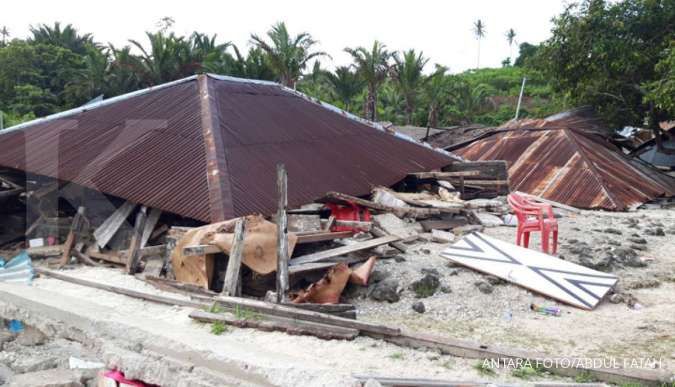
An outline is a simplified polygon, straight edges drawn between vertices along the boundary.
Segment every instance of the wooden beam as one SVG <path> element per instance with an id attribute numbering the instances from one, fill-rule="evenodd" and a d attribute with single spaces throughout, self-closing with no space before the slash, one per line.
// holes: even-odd
<path id="1" fill-rule="evenodd" d="M 364 261 L 368 259 L 368 257 L 351 256 L 349 257 L 339 257 L 331 258 L 329 262 L 309 263 L 289 266 L 289 275 L 293 276 L 303 274 L 309 272 L 328 269 L 334 266 L 338 263 L 343 262 L 349 265 L 355 263 Z"/>
<path id="2" fill-rule="evenodd" d="M 356 320 L 333 316 L 322 313 L 290 307 L 283 305 L 256 300 L 236 297 L 222 297 L 216 297 L 217 304 L 229 308 L 246 308 L 258 312 L 270 315 L 327 324 L 349 328 L 356 329 L 363 332 L 369 332 L 375 334 L 393 335 L 395 336 L 400 334 L 400 329 Z M 200 296 L 196 299 L 203 299 Z"/>
<path id="3" fill-rule="evenodd" d="M 298 238 L 296 244 L 302 244 L 320 242 L 350 237 L 355 233 L 351 231 L 342 231 L 340 232 L 323 232 L 308 234 L 300 235 L 296 234 Z"/>
<path id="4" fill-rule="evenodd" d="M 368 200 L 345 194 L 336 192 L 328 192 L 325 198 L 345 202 L 350 202 L 379 211 L 386 212 L 391 212 L 400 217 L 410 216 L 411 217 L 420 217 L 432 215 L 437 215 L 441 213 L 438 209 L 430 208 L 399 207 L 388 206 Z"/>
<path id="5" fill-rule="evenodd" d="M 144 248 L 151 237 L 156 226 L 162 213 L 162 211 L 156 208 L 152 208 L 147 218 L 142 234 L 140 246 L 142 248 Z"/>
<path id="6" fill-rule="evenodd" d="M 121 206 L 94 231 L 94 236 L 99 247 L 102 248 L 110 241 L 124 223 L 133 210 L 136 208 L 136 204 L 127 201 Z"/>
<path id="7" fill-rule="evenodd" d="M 236 221 L 232 246 L 230 252 L 227 265 L 223 287 L 222 294 L 226 296 L 237 296 L 239 292 L 237 292 L 239 281 L 242 256 L 244 246 L 245 222 L 243 218 L 241 218 Z"/>
<path id="8" fill-rule="evenodd" d="M 288 228 L 287 209 L 288 205 L 287 192 L 287 172 L 284 164 L 277 164 L 277 181 L 278 207 L 276 219 L 277 227 L 277 261 L 276 286 L 277 302 L 280 303 L 288 301 L 289 281 L 289 274 L 288 269 L 290 256 L 288 242 Z"/>
<path id="9" fill-rule="evenodd" d="M 333 224 L 337 226 L 352 227 L 360 230 L 366 232 L 370 231 L 372 226 L 372 222 L 363 221 L 341 220 L 337 220 L 333 219 Z M 330 220 L 321 220 L 321 224 L 327 224 Z M 326 229 L 325 225 L 323 229 Z"/>
<path id="10" fill-rule="evenodd" d="M 252 328 L 264 331 L 279 331 L 294 335 L 308 335 L 328 340 L 336 339 L 351 340 L 358 336 L 359 332 L 357 329 L 338 327 L 331 325 L 305 321 L 275 316 L 258 316 L 249 319 L 239 318 L 230 313 L 211 313 L 200 310 L 196 310 L 190 313 L 189 317 L 195 320 L 209 323 L 218 322 L 242 328 Z"/>
<path id="11" fill-rule="evenodd" d="M 71 257 L 71 253 L 73 248 L 76 243 L 84 222 L 85 207 L 79 206 L 76 214 L 74 217 L 65 242 L 63 246 L 63 251 L 61 259 L 58 265 L 59 268 L 61 268 L 67 264 Z"/>
<path id="12" fill-rule="evenodd" d="M 371 234 L 377 237 L 383 237 L 391 235 L 389 234 L 380 228 L 378 227 L 373 227 L 370 231 Z M 389 243 L 389 245 L 403 253 L 405 253 L 408 251 L 408 247 L 404 244 L 400 242 L 391 242 L 393 243 Z"/>
<path id="13" fill-rule="evenodd" d="M 335 216 L 331 215 L 323 226 L 325 231 L 330 232 L 330 231 L 334 224 L 336 220 Z"/>
<path id="14" fill-rule="evenodd" d="M 175 275 L 173 270 L 172 257 L 174 251 L 176 247 L 177 241 L 173 235 L 169 234 L 166 238 L 166 248 L 164 254 L 162 271 L 167 278 L 171 279 L 175 279 Z"/>
<path id="15" fill-rule="evenodd" d="M 361 242 L 350 245 L 322 251 L 295 258 L 290 260 L 291 266 L 296 265 L 324 261 L 330 258 L 347 254 L 358 251 L 369 249 L 401 240 L 398 236 L 391 235 Z"/>
<path id="16" fill-rule="evenodd" d="M 50 246 L 34 247 L 25 249 L 29 256 L 34 257 L 44 257 L 59 256 L 63 254 L 64 249 L 64 245 L 56 245 L 54 246 Z"/>
<path id="17" fill-rule="evenodd" d="M 420 179 L 439 179 L 441 180 L 445 178 L 452 178 L 465 177 L 476 176 L 480 174 L 480 171 L 459 171 L 455 172 L 425 172 L 411 173 L 408 175 Z"/>
<path id="18" fill-rule="evenodd" d="M 128 253 L 128 257 L 126 267 L 127 274 L 135 274 L 138 267 L 138 263 L 140 259 L 139 251 L 141 247 L 141 240 L 147 217 L 147 207 L 142 206 L 137 215 Z"/>

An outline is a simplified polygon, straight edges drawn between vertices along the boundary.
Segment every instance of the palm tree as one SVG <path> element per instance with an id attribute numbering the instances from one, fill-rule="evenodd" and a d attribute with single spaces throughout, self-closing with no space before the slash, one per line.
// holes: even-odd
<path id="1" fill-rule="evenodd" d="M 505 34 L 505 36 L 509 45 L 509 59 L 511 62 L 512 56 L 512 47 L 515 41 L 516 33 L 513 28 L 510 28 Z"/>
<path id="2" fill-rule="evenodd" d="M 45 24 L 38 25 L 38 27 L 29 27 L 33 36 L 31 41 L 40 44 L 47 44 L 61 47 L 69 49 L 74 52 L 81 55 L 86 55 L 88 46 L 98 46 L 94 42 L 91 34 L 80 35 L 77 30 L 70 23 L 62 28 L 60 22 L 55 22 L 53 26 L 49 26 Z"/>
<path id="3" fill-rule="evenodd" d="M 257 47 L 266 53 L 271 67 L 275 71 L 280 82 L 285 86 L 295 88 L 297 82 L 308 63 L 311 59 L 321 56 L 328 56 L 326 53 L 318 51 L 313 53 L 312 49 L 318 42 L 312 38 L 310 34 L 305 32 L 299 34 L 293 37 L 290 35 L 284 22 L 279 22 L 272 27 L 267 33 L 267 37 L 271 40 L 269 43 L 262 38 L 255 34 L 251 35 L 251 42 Z"/>
<path id="4" fill-rule="evenodd" d="M 2 26 L 4 27 L 0 28 L 0 34 L 2 37 L 2 45 L 4 45 L 6 44 L 6 40 L 10 35 L 8 28 L 6 26 Z"/>
<path id="5" fill-rule="evenodd" d="M 354 48 L 345 48 L 345 51 L 352 56 L 358 74 L 365 82 L 367 86 L 367 98 L 364 108 L 364 115 L 366 118 L 374 121 L 376 119 L 377 95 L 379 86 L 383 83 L 387 76 L 391 54 L 386 50 L 386 46 L 378 41 L 374 41 L 372 48 L 370 51 L 362 47 Z"/>
<path id="6" fill-rule="evenodd" d="M 354 98 L 363 90 L 364 82 L 354 70 L 349 66 L 340 66 L 335 69 L 334 73 L 328 72 L 326 75 L 327 81 L 331 84 L 333 93 L 335 98 L 340 101 L 344 110 L 350 111 L 351 109 Z"/>
<path id="7" fill-rule="evenodd" d="M 475 23 L 474 21 L 473 30 L 474 36 L 475 36 L 478 42 L 477 66 L 478 69 L 480 66 L 480 44 L 481 40 L 485 35 L 486 31 L 485 29 L 485 25 L 479 18 Z"/>
<path id="8" fill-rule="evenodd" d="M 405 100 L 406 122 L 407 126 L 412 124 L 412 117 L 415 107 L 418 93 L 421 84 L 424 80 L 423 74 L 423 70 L 429 59 L 423 57 L 423 52 L 417 54 L 413 48 L 403 53 L 402 59 L 395 52 L 393 56 L 395 64 L 392 70 L 392 77 Z"/>
<path id="9" fill-rule="evenodd" d="M 424 86 L 424 96 L 428 104 L 427 127 L 437 128 L 439 124 L 439 114 L 447 100 L 447 91 L 445 79 L 445 75 L 448 69 L 447 67 L 436 64 L 436 70 L 427 79 Z"/>

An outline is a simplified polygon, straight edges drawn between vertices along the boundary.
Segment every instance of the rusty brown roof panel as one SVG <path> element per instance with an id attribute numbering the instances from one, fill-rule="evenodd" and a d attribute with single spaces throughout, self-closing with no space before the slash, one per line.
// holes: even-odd
<path id="1" fill-rule="evenodd" d="M 637 165 L 596 135 L 566 127 L 569 122 L 552 122 L 544 120 L 524 120 L 504 126 L 491 135 L 455 151 L 459 155 L 471 160 L 506 160 L 509 166 L 509 178 L 512 189 L 526 192 L 580 208 L 601 208 L 611 210 L 624 210 L 657 197 L 675 195 L 675 179 L 644 165 Z"/>
<path id="2" fill-rule="evenodd" d="M 368 194 L 372 186 L 394 184 L 409 173 L 439 168 L 450 163 L 452 156 L 388 133 L 377 126 L 274 83 L 205 75 L 174 82 L 23 124 L 0 133 L 0 165 L 69 181 L 135 202 L 206 222 L 220 220 L 219 211 L 223 211 L 224 217 L 239 216 L 257 212 L 272 214 L 276 206 L 275 167 L 277 163 L 285 163 L 289 174 L 289 205 L 295 206 L 310 202 L 330 191 L 339 191 L 354 195 Z M 203 99 L 199 92 L 207 89 L 209 93 Z M 216 148 L 207 144 L 220 144 Z"/>

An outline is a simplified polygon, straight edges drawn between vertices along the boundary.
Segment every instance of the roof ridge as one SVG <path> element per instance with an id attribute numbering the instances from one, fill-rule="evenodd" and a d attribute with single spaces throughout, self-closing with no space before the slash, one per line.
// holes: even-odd
<path id="1" fill-rule="evenodd" d="M 197 79 L 201 113 L 201 128 L 205 146 L 207 182 L 209 199 L 210 219 L 211 223 L 227 220 L 235 217 L 231 186 L 230 176 L 223 133 L 220 129 L 220 113 L 214 89 L 209 81 L 210 75 L 199 75 Z"/>
<path id="2" fill-rule="evenodd" d="M 614 206 L 618 210 L 623 209 L 623 207 L 620 203 L 619 205 L 617 200 L 611 192 L 606 186 L 606 184 L 601 174 L 598 169 L 592 161 L 587 157 L 585 153 L 585 149 L 582 149 L 574 135 L 577 133 L 571 129 L 567 128 L 562 130 L 563 132 L 573 145 L 585 164 L 587 164 L 592 173 L 593 176 Z M 572 135 L 569 133 L 572 132 Z"/>

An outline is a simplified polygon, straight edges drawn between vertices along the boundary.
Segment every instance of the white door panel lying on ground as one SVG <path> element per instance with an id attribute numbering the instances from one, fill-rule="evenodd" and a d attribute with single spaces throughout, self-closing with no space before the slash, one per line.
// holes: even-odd
<path id="1" fill-rule="evenodd" d="M 458 242 L 444 250 L 440 255 L 454 262 L 482 272 L 496 276 L 521 286 L 571 305 L 588 310 L 593 309 L 604 296 L 617 282 L 617 277 L 606 273 L 599 272 L 543 253 L 518 246 L 478 233 L 473 233 L 464 237 Z"/>

